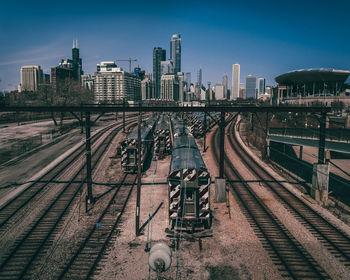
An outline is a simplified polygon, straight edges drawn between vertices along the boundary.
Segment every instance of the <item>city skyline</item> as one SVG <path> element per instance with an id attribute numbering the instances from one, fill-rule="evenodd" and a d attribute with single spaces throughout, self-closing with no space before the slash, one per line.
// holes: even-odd
<path id="1" fill-rule="evenodd" d="M 50 68 L 57 65 L 61 59 L 68 57 L 71 51 L 72 40 L 78 39 L 79 43 L 80 55 L 84 62 L 83 69 L 86 74 L 93 74 L 99 62 L 126 58 L 130 57 L 138 60 L 132 67 L 139 66 L 152 74 L 152 52 L 154 47 L 161 46 L 168 50 L 169 39 L 172 34 L 180 34 L 182 40 L 181 71 L 195 74 L 200 64 L 203 71 L 203 84 L 220 82 L 224 73 L 230 73 L 233 62 L 238 62 L 241 66 L 241 83 L 248 74 L 266 78 L 266 85 L 275 84 L 274 79 L 279 74 L 298 69 L 309 68 L 323 68 L 349 69 L 350 53 L 348 52 L 349 38 L 345 36 L 346 24 L 346 12 L 350 6 L 347 1 L 337 1 L 331 6 L 326 6 L 326 1 L 320 1 L 315 5 L 309 1 L 294 1 L 292 8 L 286 3 L 271 1 L 263 2 L 253 1 L 254 9 L 250 9 L 251 4 L 225 2 L 205 4 L 189 4 L 189 8 L 199 13 L 185 13 L 182 8 L 185 2 L 180 2 L 169 10 L 170 4 L 144 3 L 137 1 L 133 4 L 109 3 L 110 9 L 97 7 L 93 9 L 88 5 L 77 2 L 62 1 L 51 5 L 50 9 L 40 1 L 33 3 L 21 2 L 3 4 L 4 15 L 0 20 L 0 36 L 3 42 L 8 42 L 0 47 L 0 90 L 15 90 L 20 82 L 20 67 L 27 65 L 40 65 L 45 73 L 50 73 Z M 118 66 L 128 70 L 128 63 L 119 62 Z M 113 26 L 122 24 L 117 33 Z M 216 16 L 218 9 L 222 12 L 220 16 Z M 256 14 L 263 14 L 258 20 Z M 224 3 L 225 9 L 221 10 Z"/>

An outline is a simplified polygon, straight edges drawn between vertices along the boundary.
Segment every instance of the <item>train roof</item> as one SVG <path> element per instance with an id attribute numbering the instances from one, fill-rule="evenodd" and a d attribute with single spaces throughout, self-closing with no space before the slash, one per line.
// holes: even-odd
<path id="1" fill-rule="evenodd" d="M 190 131 L 189 130 L 185 124 L 183 120 L 181 120 L 175 119 L 177 120 L 173 120 L 173 133 L 175 137 L 185 134 L 186 135 L 191 135 Z"/>
<path id="2" fill-rule="evenodd" d="M 146 121 L 142 123 L 141 128 L 141 139 L 145 139 L 149 133 L 150 133 L 154 126 L 155 122 L 157 118 L 155 117 L 151 117 Z M 136 126 L 133 130 L 126 138 L 127 139 L 137 139 L 138 137 L 138 127 Z"/>
<path id="3" fill-rule="evenodd" d="M 192 148 L 197 149 L 197 146 L 194 137 L 190 135 L 181 135 L 174 138 L 174 149 L 183 148 Z"/>
<path id="4" fill-rule="evenodd" d="M 170 174 L 176 171 L 189 168 L 194 169 L 203 169 L 207 170 L 206 167 L 199 150 L 196 148 L 184 147 L 182 148 L 174 149 L 172 154 L 172 158 L 170 170 L 169 174 Z"/>

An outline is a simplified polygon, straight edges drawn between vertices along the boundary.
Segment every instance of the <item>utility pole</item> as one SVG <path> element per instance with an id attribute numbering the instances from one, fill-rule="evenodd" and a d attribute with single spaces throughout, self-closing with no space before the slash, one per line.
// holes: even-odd
<path id="1" fill-rule="evenodd" d="M 206 110 L 204 113 L 204 117 L 203 132 L 204 133 L 203 138 L 203 152 L 206 152 L 206 141 L 207 125 L 207 115 Z"/>
<path id="2" fill-rule="evenodd" d="M 125 134 L 125 110 L 123 110 L 123 131 Z M 125 105 L 125 98 L 123 98 L 123 105 L 125 108 L 126 103 Z"/>
<path id="3" fill-rule="evenodd" d="M 137 146 L 138 144 L 137 163 L 138 164 L 137 175 L 138 179 L 137 184 L 137 191 L 136 210 L 136 216 L 135 225 L 136 229 L 135 232 L 136 236 L 138 236 L 140 232 L 139 233 L 140 213 L 140 206 L 141 186 L 141 125 L 142 117 L 141 112 L 139 112 L 138 123 L 138 141 Z"/>
<path id="4" fill-rule="evenodd" d="M 85 120 L 87 121 L 85 122 L 86 128 L 86 169 L 87 173 L 86 176 L 87 188 L 86 207 L 86 211 L 88 211 L 88 204 L 93 203 L 94 197 L 93 199 L 92 186 L 92 178 L 91 171 L 92 173 L 91 162 L 91 143 L 90 124 L 90 112 L 86 112 Z"/>
<path id="5" fill-rule="evenodd" d="M 220 155 L 219 174 L 219 178 L 223 179 L 224 177 L 224 146 L 225 128 L 226 124 L 225 123 L 225 112 L 221 112 L 220 124 Z"/>

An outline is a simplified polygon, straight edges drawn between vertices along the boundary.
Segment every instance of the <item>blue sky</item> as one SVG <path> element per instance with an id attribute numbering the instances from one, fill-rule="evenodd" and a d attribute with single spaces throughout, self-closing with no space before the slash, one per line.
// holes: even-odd
<path id="1" fill-rule="evenodd" d="M 169 58 L 169 44 L 172 33 L 180 33 L 182 38 L 182 72 L 192 72 L 192 81 L 195 80 L 197 68 L 201 67 L 203 72 L 203 82 L 220 83 L 224 73 L 228 73 L 230 85 L 232 64 L 238 62 L 241 66 L 241 82 L 245 82 L 245 77 L 249 74 L 267 78 L 267 84 L 272 84 L 276 76 L 285 72 L 297 69 L 323 67 L 350 70 L 350 51 L 349 21 L 350 1 L 343 0 L 325 1 L 296 0 L 292 1 L 181 1 L 102 1 L 15 1 L 2 2 L 0 21 L 0 90 L 11 90 L 16 88 L 20 81 L 20 66 L 25 65 L 41 65 L 45 73 L 50 73 L 50 67 L 58 65 L 60 59 L 71 57 L 72 39 L 78 39 L 85 74 L 93 74 L 96 70 L 96 64 L 104 60 L 113 60 L 131 57 L 138 59 L 137 64 L 148 72 L 152 72 L 152 47 L 159 46 L 166 49 Z M 124 69 L 128 70 L 128 63 L 118 63 Z"/>

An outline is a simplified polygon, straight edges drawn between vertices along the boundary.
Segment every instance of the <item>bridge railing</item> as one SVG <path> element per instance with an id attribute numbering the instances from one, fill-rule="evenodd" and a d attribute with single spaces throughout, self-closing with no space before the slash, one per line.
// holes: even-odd
<path id="1" fill-rule="evenodd" d="M 283 136 L 291 136 L 299 138 L 319 139 L 319 128 L 269 128 L 269 133 L 270 135 Z M 338 128 L 327 128 L 326 131 L 326 140 L 334 141 L 349 142 L 350 142 L 350 129 Z"/>

